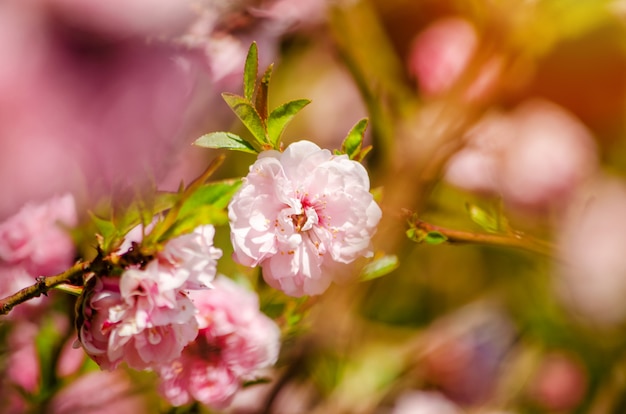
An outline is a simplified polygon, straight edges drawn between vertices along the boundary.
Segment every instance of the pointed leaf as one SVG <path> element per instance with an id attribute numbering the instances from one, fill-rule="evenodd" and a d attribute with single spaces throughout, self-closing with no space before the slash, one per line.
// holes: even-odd
<path id="1" fill-rule="evenodd" d="M 363 160 L 369 153 L 373 148 L 373 146 L 372 145 L 368 145 L 368 146 L 362 149 L 354 158 L 354 160 L 358 162 L 362 162 Z"/>
<path id="2" fill-rule="evenodd" d="M 294 100 L 281 105 L 273 110 L 269 116 L 267 124 L 268 135 L 270 139 L 270 142 L 274 148 L 277 148 L 280 141 L 280 138 L 285 128 L 297 113 L 310 103 L 311 101 L 307 99 L 301 99 L 297 100 Z"/>
<path id="3" fill-rule="evenodd" d="M 253 146 L 242 138 L 235 134 L 228 132 L 215 132 L 206 134 L 197 139 L 193 144 L 200 147 L 208 148 L 223 149 L 236 150 L 256 154 L 257 152 Z"/>
<path id="4" fill-rule="evenodd" d="M 355 159 L 360 152 L 366 128 L 368 124 L 368 120 L 365 118 L 357 122 L 347 135 L 342 144 L 342 152 L 348 155 L 350 159 Z"/>
<path id="5" fill-rule="evenodd" d="M 273 65 L 270 65 L 267 69 L 262 78 L 257 92 L 255 104 L 256 109 L 262 121 L 266 123 L 268 116 L 268 101 L 269 85 L 272 72 L 273 69 Z"/>
<path id="6" fill-rule="evenodd" d="M 497 218 L 490 213 L 483 209 L 473 204 L 467 203 L 465 208 L 467 209 L 471 219 L 482 228 L 488 232 L 493 233 L 499 232 L 500 228 Z"/>
<path id="7" fill-rule="evenodd" d="M 256 109 L 252 104 L 252 103 L 243 97 L 228 93 L 223 93 L 222 97 L 241 121 L 256 139 L 261 147 L 267 142 L 264 124 Z"/>
<path id="8" fill-rule="evenodd" d="M 201 187 L 190 196 L 184 203 L 179 213 L 181 215 L 185 215 L 191 213 L 196 209 L 204 205 L 211 205 L 222 209 L 226 207 L 232 197 L 242 184 L 242 180 L 226 180 L 207 184 Z"/>
<path id="9" fill-rule="evenodd" d="M 247 56 L 245 63 L 244 70 L 244 95 L 247 100 L 252 101 L 252 99 L 256 85 L 256 81 L 258 70 L 258 50 L 256 42 L 253 42 L 250 47 Z"/>
<path id="10" fill-rule="evenodd" d="M 437 231 L 432 231 L 427 233 L 425 238 L 424 241 L 428 244 L 435 245 L 443 243 L 447 241 L 448 239 L 445 235 Z"/>
<path id="11" fill-rule="evenodd" d="M 377 259 L 376 259 L 371 262 L 364 267 L 361 273 L 361 281 L 369 280 L 381 277 L 386 275 L 390 273 L 398 267 L 399 265 L 398 257 L 394 255 L 387 255 Z"/>

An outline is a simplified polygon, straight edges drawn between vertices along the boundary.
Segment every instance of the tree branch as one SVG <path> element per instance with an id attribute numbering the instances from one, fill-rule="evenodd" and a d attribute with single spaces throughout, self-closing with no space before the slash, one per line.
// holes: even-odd
<path id="1" fill-rule="evenodd" d="M 6 315 L 17 305 L 42 295 L 47 295 L 47 292 L 56 286 L 67 283 L 74 284 L 82 284 L 82 280 L 77 280 L 78 276 L 82 276 L 89 268 L 89 263 L 79 262 L 64 272 L 54 276 L 47 277 L 41 276 L 37 278 L 35 284 L 22 289 L 14 294 L 0 300 L 0 315 Z"/>
<path id="2" fill-rule="evenodd" d="M 552 257 L 554 254 L 554 248 L 550 243 L 527 236 L 517 232 L 509 234 L 501 234 L 479 233 L 456 230 L 438 226 L 417 219 L 411 223 L 416 228 L 426 233 L 437 232 L 445 236 L 448 243 L 455 244 L 467 243 L 489 245 L 503 247 L 517 248 L 545 256 Z"/>

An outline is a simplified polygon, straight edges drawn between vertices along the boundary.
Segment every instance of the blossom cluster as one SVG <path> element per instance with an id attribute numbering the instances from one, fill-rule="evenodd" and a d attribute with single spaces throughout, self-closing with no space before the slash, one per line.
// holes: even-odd
<path id="1" fill-rule="evenodd" d="M 158 256 L 143 268 L 128 268 L 120 277 L 94 276 L 86 287 L 77 321 L 77 327 L 80 341 L 88 354 L 104 369 L 114 370 L 123 360 L 129 366 L 136 369 L 148 369 L 160 363 L 166 363 L 178 357 L 184 347 L 196 337 L 198 328 L 195 319 L 195 308 L 185 289 L 208 288 L 215 275 L 216 261 L 222 254 L 221 250 L 213 247 L 214 226 L 201 226 L 191 234 L 181 236 L 168 242 Z"/>
<path id="2" fill-rule="evenodd" d="M 278 326 L 261 312 L 256 294 L 246 291 L 225 277 L 215 280 L 217 262 L 223 252 L 212 244 L 215 230 L 212 225 L 199 226 L 193 233 L 183 235 L 168 241 L 156 257 L 143 267 L 136 266 L 126 269 L 121 276 L 94 275 L 88 281 L 78 306 L 77 327 L 80 343 L 88 355 L 103 369 L 111 371 L 123 363 L 136 370 L 155 370 L 161 378 L 161 393 L 172 405 L 183 405 L 195 400 L 212 407 L 224 407 L 230 402 L 245 380 L 253 378 L 257 371 L 274 363 L 278 357 L 280 334 Z"/>
<path id="3" fill-rule="evenodd" d="M 215 289 L 191 291 L 189 295 L 198 310 L 196 317 L 199 327 L 199 333 L 194 342 L 184 349 L 181 356 L 169 364 L 160 366 L 159 371 L 161 382 L 160 391 L 172 405 L 178 406 L 189 403 L 192 399 L 215 408 L 223 408 L 229 404 L 237 391 L 241 388 L 241 380 L 253 380 L 259 369 L 270 366 L 276 362 L 279 349 L 280 332 L 277 325 L 260 311 L 257 295 L 246 290 L 229 279 L 221 276 L 214 283 Z"/>

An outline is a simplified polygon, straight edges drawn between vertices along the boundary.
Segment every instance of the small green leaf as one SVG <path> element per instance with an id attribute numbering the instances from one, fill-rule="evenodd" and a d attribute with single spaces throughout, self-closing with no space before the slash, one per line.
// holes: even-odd
<path id="1" fill-rule="evenodd" d="M 500 228 L 499 223 L 497 218 L 490 213 L 483 209 L 473 204 L 467 203 L 466 208 L 469 214 L 472 221 L 473 221 L 486 231 L 491 233 L 495 233 L 499 232 Z"/>
<path id="2" fill-rule="evenodd" d="M 268 135 L 270 139 L 270 142 L 274 148 L 277 148 L 280 141 L 280 138 L 285 128 L 297 113 L 310 103 L 311 101 L 307 99 L 301 99 L 297 100 L 294 100 L 281 105 L 274 109 L 269 116 L 267 124 Z"/>
<path id="3" fill-rule="evenodd" d="M 240 96 L 228 93 L 222 93 L 223 98 L 237 116 L 256 139 L 261 147 L 267 142 L 265 126 L 261 118 L 253 104 L 245 98 Z"/>
<path id="4" fill-rule="evenodd" d="M 242 180 L 223 180 L 225 181 L 214 182 L 206 184 L 200 187 L 187 197 L 184 201 L 178 212 L 174 223 L 159 236 L 159 240 L 164 240 L 193 231 L 197 227 L 205 224 L 222 225 L 228 223 L 228 217 L 225 209 L 232 197 L 242 184 Z"/>
<path id="5" fill-rule="evenodd" d="M 176 220 L 172 226 L 168 228 L 164 234 L 160 236 L 158 241 L 162 242 L 183 234 L 191 233 L 194 229 L 201 225 L 212 224 L 216 226 L 224 225 L 228 223 L 228 216 L 226 212 L 223 208 L 219 208 L 213 205 L 203 205 L 198 207 L 192 212 L 188 212 L 185 214 L 179 214 Z"/>
<path id="6" fill-rule="evenodd" d="M 197 139 L 193 144 L 197 146 L 206 148 L 225 149 L 241 151 L 256 154 L 257 152 L 254 147 L 242 138 L 235 134 L 228 132 L 215 132 L 206 134 Z"/>
<path id="7" fill-rule="evenodd" d="M 258 48 L 256 42 L 253 42 L 250 47 L 247 56 L 245 63 L 244 70 L 244 95 L 247 100 L 252 101 L 252 99 L 256 85 L 256 81 L 258 70 Z"/>
<path id="8" fill-rule="evenodd" d="M 423 232 L 419 230 L 414 227 L 410 227 L 410 228 L 406 230 L 406 234 L 407 238 L 415 242 L 419 242 L 423 241 L 424 237 Z"/>
<path id="9" fill-rule="evenodd" d="M 386 255 L 367 264 L 363 269 L 361 273 L 361 280 L 363 281 L 375 279 L 386 275 L 390 273 L 398 267 L 399 265 L 398 257 L 394 255 Z"/>
<path id="10" fill-rule="evenodd" d="M 258 113 L 262 121 L 265 123 L 268 117 L 268 101 L 269 85 L 273 67 L 271 64 L 267 69 L 262 78 L 257 93 L 255 102 L 255 106 Z"/>
<path id="11" fill-rule="evenodd" d="M 204 205 L 212 205 L 218 208 L 225 208 L 232 197 L 242 184 L 242 180 L 224 180 L 226 181 L 215 182 L 204 185 L 197 190 L 185 201 L 180 210 L 179 215 L 186 215 L 192 213 L 198 208 Z"/>
<path id="12" fill-rule="evenodd" d="M 446 236 L 441 233 L 437 231 L 431 231 L 426 234 L 424 240 L 427 244 L 435 245 L 443 243 L 447 241 L 448 239 Z"/>
<path id="13" fill-rule="evenodd" d="M 373 148 L 373 146 L 372 145 L 368 145 L 368 146 L 362 149 L 354 158 L 355 161 L 360 162 L 366 157 Z"/>
<path id="14" fill-rule="evenodd" d="M 99 234 L 105 238 L 110 238 L 117 234 L 117 230 L 114 224 L 110 221 L 100 217 L 96 216 L 94 213 L 90 212 L 91 219 L 94 223 Z"/>
<path id="15" fill-rule="evenodd" d="M 367 128 L 368 120 L 365 118 L 357 122 L 347 135 L 342 144 L 341 151 L 349 156 L 350 160 L 356 158 L 360 152 L 366 128 Z"/>

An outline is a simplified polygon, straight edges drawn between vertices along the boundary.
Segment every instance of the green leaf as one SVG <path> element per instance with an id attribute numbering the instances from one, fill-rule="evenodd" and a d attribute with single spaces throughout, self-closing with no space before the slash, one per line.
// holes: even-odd
<path id="1" fill-rule="evenodd" d="M 264 124 L 256 109 L 250 101 L 240 96 L 228 93 L 222 93 L 223 98 L 237 116 L 256 139 L 261 147 L 268 142 Z"/>
<path id="2" fill-rule="evenodd" d="M 347 135 L 342 144 L 341 151 L 349 156 L 350 159 L 355 159 L 360 153 L 363 140 L 366 128 L 367 128 L 368 120 L 365 118 L 357 122 Z"/>
<path id="3" fill-rule="evenodd" d="M 97 231 L 103 238 L 107 239 L 112 237 L 117 234 L 117 230 L 115 225 L 109 220 L 99 217 L 92 212 L 89 212 L 90 216 L 96 227 Z"/>
<path id="4" fill-rule="evenodd" d="M 414 227 L 409 227 L 411 228 L 407 229 L 405 233 L 408 239 L 419 243 L 423 241 L 424 237 L 423 232 L 419 230 Z"/>
<path id="5" fill-rule="evenodd" d="M 268 117 L 268 101 L 269 85 L 273 67 L 271 64 L 267 69 L 262 78 L 257 92 L 255 104 L 256 109 L 262 121 L 265 123 Z"/>
<path id="6" fill-rule="evenodd" d="M 424 241 L 428 244 L 435 245 L 443 243 L 447 241 L 448 239 L 446 236 L 441 233 L 437 231 L 432 231 L 427 233 L 424 239 Z"/>
<path id="7" fill-rule="evenodd" d="M 232 197 L 242 184 L 242 180 L 224 180 L 203 185 L 186 198 L 179 211 L 173 224 L 158 237 L 160 241 L 166 240 L 179 235 L 192 232 L 198 226 L 207 224 L 222 225 L 228 223 L 228 216 L 225 209 Z"/>
<path id="8" fill-rule="evenodd" d="M 179 214 L 184 215 L 192 213 L 198 208 L 204 205 L 212 205 L 218 208 L 225 208 L 241 185 L 243 181 L 239 180 L 228 180 L 206 184 L 193 193 L 184 203 L 180 210 Z"/>
<path id="9" fill-rule="evenodd" d="M 310 103 L 311 101 L 307 99 L 301 99 L 297 100 L 294 100 L 281 105 L 274 109 L 269 116 L 267 124 L 267 129 L 270 142 L 274 148 L 278 148 L 281 136 L 285 128 L 297 113 Z"/>
<path id="10" fill-rule="evenodd" d="M 399 265 L 398 257 L 394 255 L 386 255 L 382 257 L 374 260 L 366 265 L 362 270 L 360 279 L 363 281 L 375 279 L 386 275 L 390 273 L 398 267 Z"/>
<path id="11" fill-rule="evenodd" d="M 247 56 L 245 63 L 244 70 L 244 96 L 248 101 L 252 101 L 252 99 L 256 85 L 256 81 L 258 70 L 258 48 L 256 42 L 253 42 L 250 47 Z"/>
<path id="12" fill-rule="evenodd" d="M 257 152 L 253 146 L 242 138 L 235 134 L 228 132 L 212 132 L 214 133 L 205 134 L 192 143 L 197 146 L 206 148 L 225 149 L 234 150 L 256 154 Z"/>
<path id="13" fill-rule="evenodd" d="M 499 232 L 500 228 L 499 222 L 497 218 L 493 215 L 485 210 L 473 204 L 467 203 L 466 208 L 469 214 L 472 221 L 473 221 L 486 231 L 491 233 L 495 233 Z"/>
<path id="14" fill-rule="evenodd" d="M 212 224 L 216 226 L 224 225 L 228 223 L 228 215 L 224 209 L 211 205 L 198 206 L 193 212 L 187 212 L 187 214 L 179 214 L 176 220 L 172 226 L 168 228 L 166 232 L 157 241 L 162 242 L 183 234 L 191 233 L 194 229 L 201 225 Z"/>

